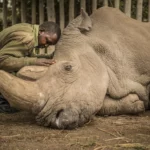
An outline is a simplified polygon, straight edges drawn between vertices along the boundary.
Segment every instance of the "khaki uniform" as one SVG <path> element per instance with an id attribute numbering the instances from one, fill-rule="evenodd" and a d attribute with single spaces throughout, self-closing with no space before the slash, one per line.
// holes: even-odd
<path id="1" fill-rule="evenodd" d="M 0 32 L 0 69 L 10 72 L 17 71 L 23 67 L 29 65 L 34 65 L 36 61 L 37 58 L 35 57 L 31 57 L 33 52 L 35 48 L 38 44 L 38 37 L 39 25 L 33 25 L 25 23 L 20 23 L 7 28 Z"/>

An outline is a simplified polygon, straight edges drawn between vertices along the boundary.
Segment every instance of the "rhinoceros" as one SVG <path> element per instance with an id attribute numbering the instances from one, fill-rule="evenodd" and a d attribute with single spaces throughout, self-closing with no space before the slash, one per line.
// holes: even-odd
<path id="1" fill-rule="evenodd" d="M 70 23 L 64 30 L 61 38 L 57 44 L 54 58 L 57 62 L 55 64 L 48 67 L 44 67 L 30 66 L 23 68 L 18 72 L 18 76 L 14 76 L 4 71 L 0 70 L 0 92 L 9 102 L 13 106 L 20 109 L 29 111 L 35 114 L 35 117 L 38 124 L 52 128 L 65 129 L 73 129 L 81 126 L 88 122 L 94 115 L 109 115 L 132 114 L 142 113 L 149 108 L 149 99 L 150 67 L 150 24 L 141 22 L 128 17 L 122 12 L 116 8 L 102 7 L 95 11 L 89 16 L 83 9 L 81 14 Z"/>

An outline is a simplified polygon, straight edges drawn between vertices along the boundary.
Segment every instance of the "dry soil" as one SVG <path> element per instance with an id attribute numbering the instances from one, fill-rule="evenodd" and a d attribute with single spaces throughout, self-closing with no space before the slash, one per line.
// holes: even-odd
<path id="1" fill-rule="evenodd" d="M 144 113 L 137 116 L 132 116 L 122 115 L 124 116 L 97 117 L 93 118 L 93 120 L 86 124 L 82 127 L 72 130 L 60 130 L 52 129 L 37 125 L 35 121 L 34 117 L 31 113 L 21 111 L 13 114 L 8 114 L 0 113 L 0 150 L 150 150 L 150 110 Z"/>

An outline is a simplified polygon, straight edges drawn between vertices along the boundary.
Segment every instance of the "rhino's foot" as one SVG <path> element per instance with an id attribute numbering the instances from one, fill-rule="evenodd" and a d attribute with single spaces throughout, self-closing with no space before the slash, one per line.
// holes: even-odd
<path id="1" fill-rule="evenodd" d="M 115 115 L 132 114 L 137 114 L 145 111 L 145 109 L 143 101 L 139 100 L 138 96 L 135 94 L 129 94 L 129 95 L 123 98 L 118 100 L 118 99 L 116 100 L 109 97 L 107 97 L 105 98 L 103 106 L 99 112 L 98 115 Z"/>

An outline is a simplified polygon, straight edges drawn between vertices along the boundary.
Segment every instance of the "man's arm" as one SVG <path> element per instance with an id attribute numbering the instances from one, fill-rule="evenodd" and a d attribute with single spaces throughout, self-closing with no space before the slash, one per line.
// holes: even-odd
<path id="1" fill-rule="evenodd" d="M 20 70 L 22 67 L 31 65 L 48 66 L 54 63 L 55 63 L 55 61 L 50 59 L 43 58 L 29 57 L 28 58 L 29 51 L 27 47 L 22 43 L 16 41 L 12 41 L 4 46 L 0 51 L 0 69 L 4 70 L 8 72 L 11 72 Z"/>
<path id="2" fill-rule="evenodd" d="M 37 60 L 37 58 L 33 57 L 35 58 L 31 57 L 20 57 L 20 58 L 9 56 L 9 57 L 0 62 L 0 69 L 4 70 L 8 72 L 11 72 L 20 70 L 22 67 L 31 65 L 35 65 Z"/>

